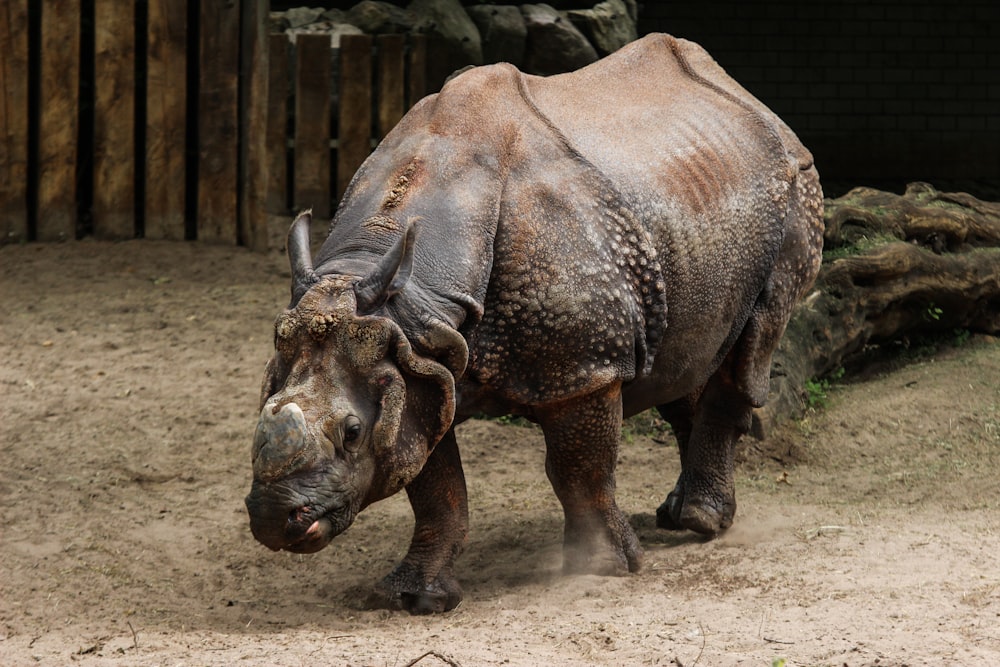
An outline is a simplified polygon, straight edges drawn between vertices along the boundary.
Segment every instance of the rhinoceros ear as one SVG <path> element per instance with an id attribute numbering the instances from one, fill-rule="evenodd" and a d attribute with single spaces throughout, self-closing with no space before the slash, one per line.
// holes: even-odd
<path id="1" fill-rule="evenodd" d="M 400 444 L 418 445 L 423 454 L 422 462 L 453 424 L 456 408 L 455 377 L 444 365 L 433 359 L 415 353 L 402 331 L 398 330 L 394 342 L 390 347 L 389 354 L 395 361 L 405 380 L 405 396 L 399 429 Z"/>
<path id="2" fill-rule="evenodd" d="M 402 236 L 382 259 L 373 271 L 359 281 L 355 286 L 358 313 L 362 315 L 371 313 L 380 307 L 403 288 L 411 276 L 414 244 L 416 235 L 416 222 L 410 221 Z"/>
<path id="3" fill-rule="evenodd" d="M 318 279 L 313 268 L 310 246 L 311 209 L 300 213 L 293 222 L 290 228 L 286 244 L 292 273 L 291 300 L 290 307 L 294 307 L 305 293 Z"/>

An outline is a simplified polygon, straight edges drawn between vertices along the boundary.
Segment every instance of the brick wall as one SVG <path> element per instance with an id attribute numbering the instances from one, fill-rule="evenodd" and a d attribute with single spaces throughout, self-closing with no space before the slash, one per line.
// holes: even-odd
<path id="1" fill-rule="evenodd" d="M 1000 199 L 1000 1 L 996 0 L 742 0 L 646 0 L 640 12 L 640 33 L 663 31 L 701 43 L 730 74 L 785 119 L 814 153 L 829 195 L 858 183 L 899 190 L 907 181 L 924 180 L 946 188 L 960 188 L 991 199 Z"/>

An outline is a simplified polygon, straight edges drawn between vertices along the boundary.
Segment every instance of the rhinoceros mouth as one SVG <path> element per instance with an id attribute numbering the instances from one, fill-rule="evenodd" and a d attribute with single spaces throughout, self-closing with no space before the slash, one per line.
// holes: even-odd
<path id="1" fill-rule="evenodd" d="M 315 502 L 294 505 L 291 510 L 281 510 L 266 485 L 256 485 L 245 501 L 249 512 L 251 531 L 257 541 L 274 551 L 284 550 L 296 553 L 313 553 L 324 548 L 338 535 L 350 526 L 356 513 L 350 503 L 330 506 Z"/>
<path id="2" fill-rule="evenodd" d="M 313 520 L 301 537 L 285 545 L 282 549 L 295 553 L 314 553 L 326 547 L 340 531 L 335 531 L 335 522 L 327 515 L 323 515 Z"/>

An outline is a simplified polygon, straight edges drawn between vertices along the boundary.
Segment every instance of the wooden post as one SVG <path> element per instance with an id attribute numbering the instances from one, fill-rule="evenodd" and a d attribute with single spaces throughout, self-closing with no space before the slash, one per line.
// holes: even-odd
<path id="1" fill-rule="evenodd" d="M 135 148 L 134 144 L 135 90 L 135 3 L 113 0 L 96 0 L 94 22 L 95 35 L 93 224 L 95 237 L 126 240 L 135 236 Z"/>
<path id="2" fill-rule="evenodd" d="M 288 142 L 287 128 L 288 124 L 289 62 L 289 42 L 285 34 L 270 34 L 269 39 L 268 68 L 269 73 L 268 90 L 267 133 L 267 158 L 266 209 L 268 216 L 269 247 L 283 248 L 289 224 L 289 210 L 287 198 L 288 175 L 287 166 Z"/>
<path id="3" fill-rule="evenodd" d="M 337 198 L 342 197 L 354 174 L 371 151 L 372 60 L 371 55 L 371 38 L 366 35 L 345 35 L 341 37 L 340 60 L 340 79 L 337 175 Z"/>
<path id="4" fill-rule="evenodd" d="M 38 203 L 37 239 L 41 241 L 71 240 L 75 238 L 77 219 L 76 182 L 80 39 L 80 0 L 43 0 L 41 11 L 40 94 Z"/>
<path id="5" fill-rule="evenodd" d="M 237 209 L 238 167 L 238 78 L 240 35 L 240 6 L 235 0 L 201 2 L 199 30 L 200 35 L 199 64 L 200 76 L 198 126 L 198 204 L 197 208 L 198 240 L 235 244 L 238 240 Z"/>
<path id="6" fill-rule="evenodd" d="M 388 34 L 376 37 L 378 65 L 378 120 L 377 137 L 381 140 L 401 119 L 405 110 L 404 69 L 404 36 Z"/>
<path id="7" fill-rule="evenodd" d="M 407 98 L 406 109 L 411 108 L 426 95 L 427 89 L 426 66 L 427 40 L 424 35 L 413 34 L 409 39 L 409 49 L 407 59 L 408 70 L 407 89 Z"/>
<path id="8" fill-rule="evenodd" d="M 269 80 L 267 23 L 269 3 L 256 0 L 243 0 L 242 6 L 241 55 L 242 61 L 241 66 L 243 85 L 241 89 L 240 184 L 240 210 L 239 220 L 240 238 L 245 245 L 257 251 L 264 251 L 268 249 L 266 202 L 268 177 L 267 134 L 268 89 Z"/>
<path id="9" fill-rule="evenodd" d="M 322 220 L 330 217 L 331 211 L 330 175 L 331 101 L 331 87 L 332 83 L 330 37 L 326 35 L 299 34 L 296 43 L 295 139 L 294 206 L 298 209 L 312 208 L 314 220 Z"/>
<path id="10" fill-rule="evenodd" d="M 0 10 L 0 99 L 0 244 L 27 240 L 27 157 L 28 135 L 28 42 L 27 0 L 8 0 Z"/>
<path id="11" fill-rule="evenodd" d="M 183 240 L 185 236 L 185 171 L 187 81 L 186 74 L 187 52 L 187 0 L 149 0 L 148 13 L 147 101 L 145 163 L 145 237 L 150 239 Z"/>

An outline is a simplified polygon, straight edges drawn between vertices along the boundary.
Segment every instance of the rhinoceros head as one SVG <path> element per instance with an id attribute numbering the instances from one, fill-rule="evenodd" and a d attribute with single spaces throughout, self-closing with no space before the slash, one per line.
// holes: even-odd
<path id="1" fill-rule="evenodd" d="M 433 447 L 451 426 L 455 408 L 454 376 L 443 364 L 415 353 L 399 326 L 387 317 L 374 314 L 409 278 L 415 232 L 412 224 L 368 276 L 315 275 L 308 246 L 309 214 L 302 214 L 292 225 L 288 245 L 293 274 L 291 306 L 276 318 L 274 354 L 267 366 L 261 393 L 261 410 L 252 448 L 253 484 L 246 501 L 253 535 L 267 547 L 305 553 L 321 549 L 348 527 L 362 508 L 400 490 L 418 474 Z"/>

